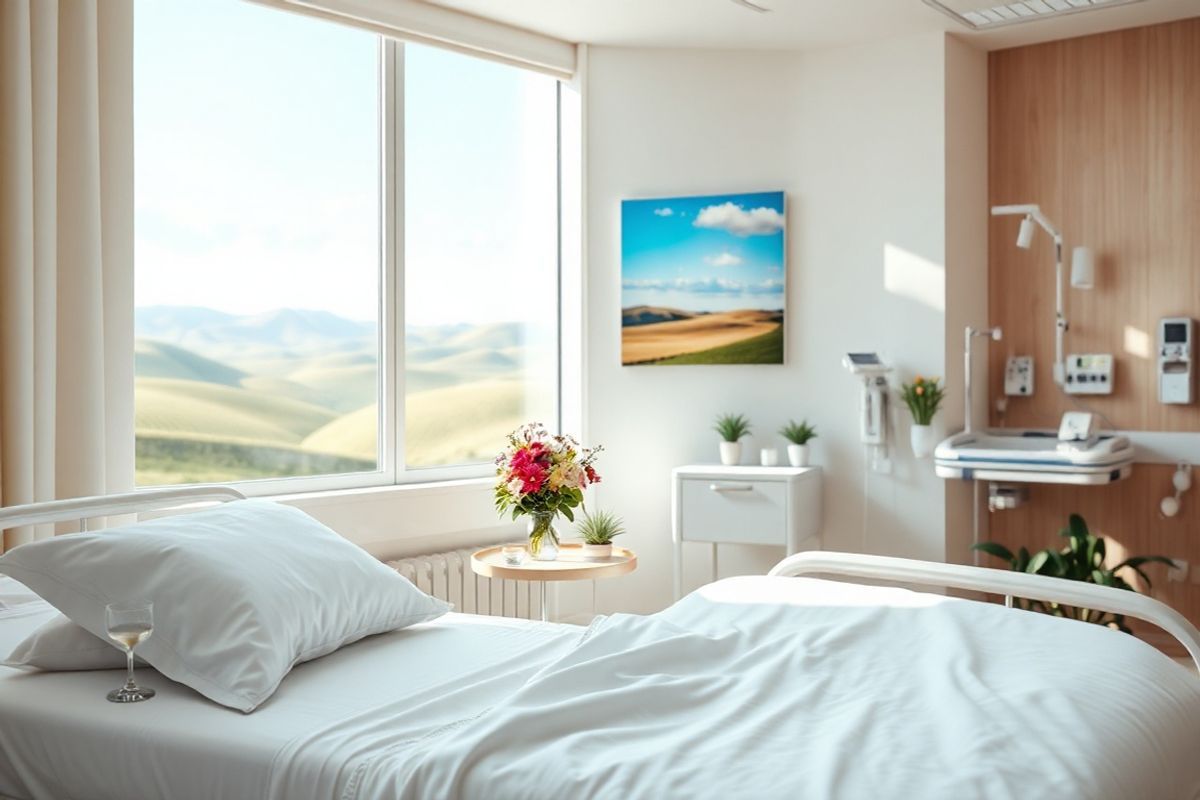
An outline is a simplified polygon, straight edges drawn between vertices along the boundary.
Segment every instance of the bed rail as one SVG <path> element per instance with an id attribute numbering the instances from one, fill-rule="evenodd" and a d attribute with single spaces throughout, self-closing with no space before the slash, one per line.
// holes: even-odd
<path id="1" fill-rule="evenodd" d="M 209 501 L 223 502 L 245 499 L 245 495 L 232 487 L 217 485 L 205 485 L 142 490 L 108 495 L 57 500 L 0 508 L 0 531 L 31 525 L 78 521 L 82 530 L 87 530 L 87 520 L 97 517 L 139 513 Z"/>
<path id="2" fill-rule="evenodd" d="M 807 551 L 787 557 L 770 570 L 769 576 L 819 575 L 896 582 L 911 585 L 959 589 L 1064 604 L 1128 616 L 1152 623 L 1170 634 L 1180 642 L 1200 670 L 1200 632 L 1179 612 L 1159 601 L 1136 592 L 1058 578 L 997 569 L 881 556 L 823 551 Z"/>

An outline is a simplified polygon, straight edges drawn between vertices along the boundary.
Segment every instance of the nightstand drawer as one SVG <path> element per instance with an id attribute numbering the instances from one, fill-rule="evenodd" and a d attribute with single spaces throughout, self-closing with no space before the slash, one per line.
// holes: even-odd
<path id="1" fill-rule="evenodd" d="M 786 544 L 788 488 L 786 482 L 776 481 L 701 478 L 681 480 L 680 536 L 685 541 L 782 545 Z"/>

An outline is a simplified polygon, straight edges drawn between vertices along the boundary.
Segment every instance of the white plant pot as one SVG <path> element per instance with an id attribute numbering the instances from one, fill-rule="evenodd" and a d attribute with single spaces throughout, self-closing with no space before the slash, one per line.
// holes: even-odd
<path id="1" fill-rule="evenodd" d="M 610 558 L 612 554 L 612 544 L 589 544 L 585 543 L 582 548 L 583 556 L 588 559 L 595 559 L 600 560 Z"/>
<path id="2" fill-rule="evenodd" d="M 805 467 L 809 466 L 809 445 L 790 444 L 787 448 L 788 460 L 792 467 Z"/>
<path id="3" fill-rule="evenodd" d="M 932 425 L 922 425 L 914 423 L 910 430 L 910 442 L 914 456 L 918 458 L 927 458 L 932 454 L 936 445 L 936 436 Z"/>
<path id="4" fill-rule="evenodd" d="M 723 441 L 719 443 L 720 453 L 720 460 L 723 465 L 736 465 L 740 463 L 741 459 L 741 445 L 740 441 L 731 442 Z"/>

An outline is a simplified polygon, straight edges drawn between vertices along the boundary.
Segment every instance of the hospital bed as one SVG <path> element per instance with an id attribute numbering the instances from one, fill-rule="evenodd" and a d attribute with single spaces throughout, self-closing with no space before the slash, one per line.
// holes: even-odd
<path id="1" fill-rule="evenodd" d="M 601 617 L 588 628 L 454 613 L 401 631 L 372 637 L 295 668 L 268 702 L 249 715 L 221 707 L 149 670 L 141 677 L 160 694 L 134 707 L 109 705 L 103 696 L 120 678 L 112 671 L 37 673 L 0 668 L 0 796 L 11 798 L 323 798 L 572 797 L 1055 798 L 1200 797 L 1200 677 L 1143 642 L 1111 629 L 937 593 L 949 588 L 1080 605 L 1145 619 L 1176 637 L 1200 666 L 1200 634 L 1178 613 L 1151 598 L 1114 589 L 996 570 L 859 555 L 813 552 L 790 556 L 765 576 L 731 578 L 703 587 L 657 615 Z M 193 500 L 234 501 L 236 492 L 199 488 L 0 509 L 0 527 L 143 512 Z M 6 651 L 56 612 L 10 580 L 0 584 L 0 650 Z M 928 593 L 881 585 L 880 581 L 935 589 Z"/>

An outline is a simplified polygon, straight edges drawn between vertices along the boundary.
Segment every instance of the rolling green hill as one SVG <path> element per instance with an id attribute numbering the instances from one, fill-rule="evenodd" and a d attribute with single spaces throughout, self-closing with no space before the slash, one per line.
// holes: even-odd
<path id="1" fill-rule="evenodd" d="M 337 415 L 328 409 L 283 397 L 274 397 L 239 388 L 195 381 L 161 378 L 137 378 L 136 383 L 136 426 L 139 433 L 203 435 L 211 439 L 270 444 L 299 444 L 308 433 L 328 423 Z"/>
<path id="2" fill-rule="evenodd" d="M 157 378 L 170 378 L 237 386 L 246 373 L 225 364 L 202 356 L 178 346 L 144 339 L 135 339 L 135 373 L 138 377 Z"/>

